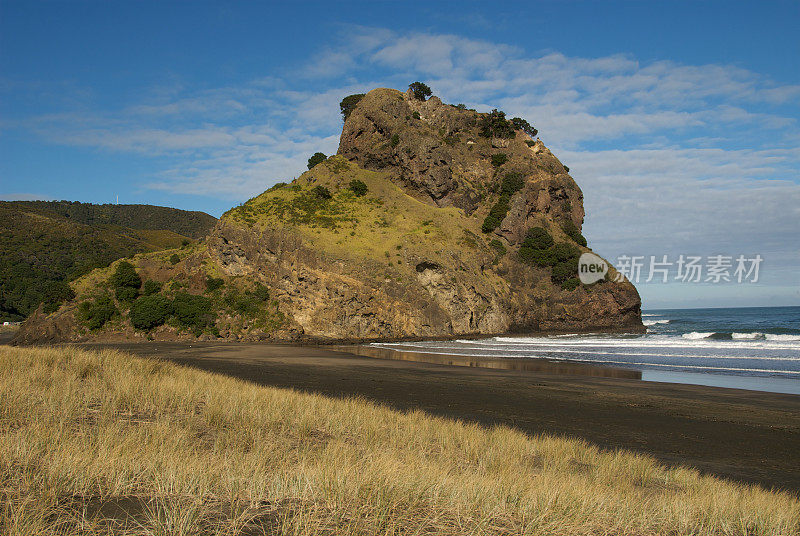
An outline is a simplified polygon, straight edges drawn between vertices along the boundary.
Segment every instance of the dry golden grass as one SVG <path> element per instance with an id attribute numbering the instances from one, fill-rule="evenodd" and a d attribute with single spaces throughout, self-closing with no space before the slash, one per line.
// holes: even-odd
<path id="1" fill-rule="evenodd" d="M 397 534 L 617 534 L 796 535 L 800 526 L 800 504 L 795 497 L 700 476 L 690 469 L 666 469 L 647 457 L 622 452 L 604 453 L 585 443 L 543 437 L 533 438 L 504 427 L 488 429 L 416 413 L 401 413 L 360 400 L 341 400 L 252 385 L 238 380 L 109 351 L 89 352 L 76 349 L 19 349 L 0 346 L 0 532 L 6 534 Z"/>

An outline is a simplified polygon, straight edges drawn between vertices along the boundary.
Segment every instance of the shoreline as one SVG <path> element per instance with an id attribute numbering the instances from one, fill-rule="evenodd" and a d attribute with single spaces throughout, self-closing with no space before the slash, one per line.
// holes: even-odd
<path id="1" fill-rule="evenodd" d="M 145 357 L 165 359 L 176 363 L 243 379 L 261 385 L 292 389 L 341 398 L 362 398 L 404 411 L 420 410 L 432 414 L 487 426 L 506 425 L 532 435 L 542 434 L 583 439 L 607 450 L 624 449 L 653 456 L 664 464 L 690 466 L 706 473 L 736 481 L 759 484 L 799 493 L 800 485 L 800 396 L 683 384 L 649 382 L 629 377 L 580 374 L 582 367 L 569 366 L 555 370 L 516 370 L 367 357 L 328 346 L 304 346 L 283 344 L 175 343 L 79 344 L 85 348 L 114 348 Z"/>
<path id="2" fill-rule="evenodd" d="M 800 381 L 774 376 L 755 376 L 713 373 L 701 373 L 653 370 L 574 359 L 555 360 L 545 357 L 511 357 L 477 356 L 465 354 L 403 349 L 391 349 L 368 345 L 345 345 L 337 348 L 357 355 L 382 359 L 391 359 L 448 365 L 509 370 L 521 370 L 589 376 L 626 378 L 649 382 L 737 389 L 759 392 L 793 395 L 800 395 Z"/>
<path id="3" fill-rule="evenodd" d="M 100 333 L 92 337 L 84 337 L 71 340 L 36 340 L 32 342 L 17 342 L 16 338 L 21 326 L 15 326 L 13 330 L 6 333 L 0 332 L 0 344 L 7 344 L 23 346 L 37 346 L 63 344 L 123 344 L 146 343 L 190 343 L 281 344 L 304 346 L 329 346 L 362 345 L 374 343 L 394 343 L 428 341 L 480 340 L 485 338 L 519 336 L 543 337 L 560 335 L 603 334 L 642 334 L 647 332 L 647 327 L 641 323 L 609 327 L 587 327 L 582 329 L 552 330 L 508 329 L 508 331 L 496 333 L 479 333 L 457 334 L 442 336 L 418 336 L 371 338 L 333 338 L 303 335 L 296 338 L 253 340 L 226 338 L 213 338 L 203 339 L 184 334 L 162 339 L 151 339 L 139 334 L 135 337 L 129 337 L 118 332 Z"/>

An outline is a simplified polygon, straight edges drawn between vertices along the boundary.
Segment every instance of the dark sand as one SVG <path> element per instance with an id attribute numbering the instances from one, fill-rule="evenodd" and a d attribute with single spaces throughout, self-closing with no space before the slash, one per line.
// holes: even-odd
<path id="1" fill-rule="evenodd" d="M 490 425 L 505 424 L 530 434 L 540 433 L 584 439 L 606 449 L 623 448 L 649 454 L 671 465 L 681 464 L 733 480 L 800 492 L 800 396 L 689 385 L 643 382 L 627 371 L 605 369 L 611 375 L 630 377 L 606 377 L 595 367 L 533 367 L 541 370 L 509 370 L 363 357 L 325 347 L 308 347 L 261 344 L 209 343 L 144 343 L 138 344 L 90 345 L 86 347 L 110 346 L 144 356 L 163 358 L 182 364 L 228 375 L 263 385 L 285 387 L 339 397 L 357 396 L 402 410 L 419 409 L 432 414 Z"/>

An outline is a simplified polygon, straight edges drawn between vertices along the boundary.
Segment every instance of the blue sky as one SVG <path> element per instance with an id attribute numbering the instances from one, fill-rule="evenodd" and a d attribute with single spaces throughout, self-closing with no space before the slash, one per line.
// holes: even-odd
<path id="1" fill-rule="evenodd" d="M 413 80 L 425 80 L 445 102 L 464 103 L 483 111 L 496 107 L 529 120 L 583 189 L 587 214 L 584 231 L 595 251 L 614 261 L 621 255 L 763 255 L 758 284 L 638 284 L 646 307 L 677 307 L 800 304 L 800 37 L 800 2 L 379 2 L 297 3 L 109 2 L 0 2 L 0 7 L 0 199 L 48 198 L 101 202 L 152 203 L 219 214 L 279 181 L 299 175 L 313 151 L 335 152 L 341 125 L 337 104 L 343 96 L 381 86 L 403 88 Z"/>

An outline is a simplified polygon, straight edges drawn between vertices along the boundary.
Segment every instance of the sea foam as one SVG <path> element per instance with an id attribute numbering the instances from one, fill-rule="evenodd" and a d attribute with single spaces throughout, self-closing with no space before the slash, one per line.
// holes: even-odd
<path id="1" fill-rule="evenodd" d="M 692 340 L 706 339 L 711 337 L 715 335 L 715 332 L 692 332 L 688 333 L 682 334 L 682 338 Z"/>

